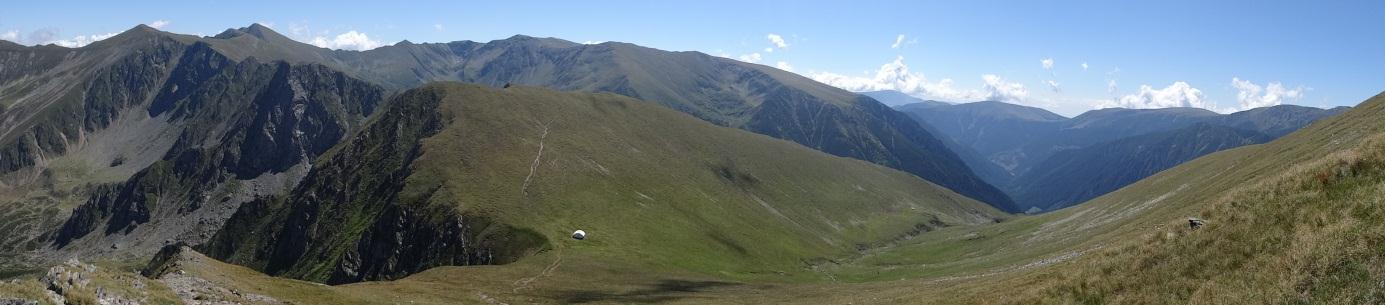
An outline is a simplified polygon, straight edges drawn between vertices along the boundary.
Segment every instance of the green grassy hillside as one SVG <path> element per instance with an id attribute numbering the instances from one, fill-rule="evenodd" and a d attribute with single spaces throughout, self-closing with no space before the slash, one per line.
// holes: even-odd
<path id="1" fill-rule="evenodd" d="M 506 263 L 544 251 L 603 258 L 656 268 L 740 278 L 795 280 L 821 278 L 807 268 L 816 263 L 947 226 L 988 223 L 1000 216 L 996 210 L 904 173 L 861 161 L 830 156 L 785 141 L 713 125 L 674 111 L 614 94 L 580 94 L 521 87 L 502 89 L 452 83 L 431 85 L 406 92 L 350 142 L 321 157 L 305 181 L 287 197 L 245 205 L 206 249 L 211 255 L 275 274 L 319 281 L 340 282 L 398 277 L 436 265 Z M 587 230 L 592 238 L 572 243 L 567 236 L 575 229 Z"/>
<path id="2" fill-rule="evenodd" d="M 871 274 L 885 267 L 909 265 L 874 279 L 917 278 L 903 283 L 866 283 L 871 292 L 843 299 L 877 298 L 897 303 L 1057 303 L 1061 304 L 1162 303 L 1375 303 L 1381 301 L 1379 283 L 1385 276 L 1379 268 L 1385 249 L 1380 247 L 1381 181 L 1385 181 L 1383 138 L 1385 130 L 1385 95 L 1379 95 L 1336 117 L 1326 119 L 1275 141 L 1215 153 L 1173 168 L 1078 206 L 1038 216 L 1024 217 L 976 230 L 949 231 L 863 259 L 843 270 L 858 274 Z M 952 273 L 924 263 L 930 259 L 967 267 Z M 816 296 L 841 289 L 817 286 L 791 290 Z M 1198 231 L 1187 228 L 1188 217 L 1204 218 L 1210 224 Z M 994 294 L 1001 288 L 1009 293 Z"/>

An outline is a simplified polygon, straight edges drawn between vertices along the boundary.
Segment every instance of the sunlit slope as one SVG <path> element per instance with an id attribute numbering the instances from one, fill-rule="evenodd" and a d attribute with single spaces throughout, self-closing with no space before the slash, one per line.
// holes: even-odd
<path id="1" fill-rule="evenodd" d="M 544 251 L 617 259 L 623 262 L 739 278 L 766 277 L 817 277 L 808 268 L 811 264 L 942 227 L 988 223 L 999 217 L 998 211 L 908 174 L 858 160 L 831 156 L 785 141 L 707 123 L 681 113 L 614 94 L 580 94 L 521 87 L 503 89 L 444 82 L 405 92 L 353 139 L 322 156 L 304 182 L 287 197 L 246 204 L 206 249 L 210 255 L 278 275 L 331 282 L 395 278 L 433 266 L 505 263 Z M 561 243 L 577 228 L 592 235 L 581 243 Z"/>
<path id="2" fill-rule="evenodd" d="M 1381 201 L 1385 145 L 1380 140 L 1385 127 L 1385 96 L 1377 96 L 1339 116 L 1326 119 L 1272 142 L 1214 153 L 1163 172 L 1079 206 L 978 229 L 945 230 L 874 255 L 865 256 L 840 269 L 840 276 L 874 279 L 919 278 L 908 283 L 861 283 L 873 291 L 865 296 L 907 303 L 945 300 L 960 303 L 1280 303 L 1379 303 L 1381 272 Z M 1210 225 L 1195 231 L 1187 227 L 1188 217 L 1204 218 Z M 843 288 L 823 286 L 800 292 L 813 295 Z"/>
<path id="3" fill-rule="evenodd" d="M 1371 303 L 1385 302 L 1385 291 L 1378 285 L 1385 277 L 1385 198 L 1385 135 L 1385 96 L 1376 96 L 1341 116 L 1321 122 L 1268 144 L 1212 155 L 1094 201 L 1088 210 L 1097 211 L 1101 205 L 1127 206 L 1132 210 L 1149 209 L 1138 221 L 1123 226 L 1113 234 L 1128 236 L 1076 264 L 1055 268 L 1059 279 L 1045 284 L 1031 296 L 1056 300 L 1107 303 Z M 1205 218 L 1210 225 L 1195 231 L 1187 228 L 1185 217 Z M 1140 199 L 1168 196 L 1161 204 L 1146 204 Z"/>

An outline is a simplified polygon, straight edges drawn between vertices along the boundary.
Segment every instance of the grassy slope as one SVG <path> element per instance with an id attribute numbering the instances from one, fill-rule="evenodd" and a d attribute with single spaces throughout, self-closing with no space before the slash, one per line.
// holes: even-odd
<path id="1" fill-rule="evenodd" d="M 461 211 L 482 213 L 544 233 L 550 240 L 563 241 L 573 229 L 586 229 L 594 238 L 567 251 L 634 261 L 671 265 L 703 272 L 728 274 L 734 277 L 800 271 L 803 260 L 839 254 L 860 244 L 891 238 L 934 216 L 949 224 L 975 223 L 993 210 L 907 175 L 868 163 L 828 156 L 787 142 L 707 124 L 684 115 L 613 94 L 583 95 L 528 88 L 496 90 L 475 86 L 455 86 L 442 110 L 453 115 L 453 124 L 424 143 L 424 154 L 415 164 L 423 170 L 410 179 L 439 179 L 451 199 L 440 203 L 458 205 Z M 542 156 L 534 163 L 542 141 Z"/>
<path id="2" fill-rule="evenodd" d="M 855 266 L 862 273 L 893 264 L 949 259 L 938 252 L 979 254 L 942 265 L 973 264 L 963 273 L 928 280 L 930 267 L 913 265 L 916 270 L 897 271 L 894 277 L 925 276 L 912 284 L 940 285 L 947 290 L 922 289 L 894 284 L 870 284 L 878 291 L 868 296 L 901 301 L 946 300 L 955 303 L 1100 303 L 1275 302 L 1379 301 L 1379 288 L 1369 286 L 1385 277 L 1378 267 L 1383 250 L 1374 239 L 1380 237 L 1379 204 L 1382 147 L 1377 140 L 1385 130 L 1385 96 L 1377 96 L 1341 116 L 1330 118 L 1268 144 L 1249 146 L 1212 154 L 1161 173 L 1077 207 L 1033 217 L 1026 217 L 973 232 L 959 231 L 894 249 L 887 254 L 863 260 Z M 1207 229 L 1190 233 L 1186 228 L 1186 217 L 1202 217 L 1212 223 Z M 1318 173 L 1330 173 L 1326 190 L 1318 180 Z M 1003 295 L 992 294 L 997 288 L 1010 292 Z M 982 239 L 966 240 L 974 232 Z"/>
<path id="3" fill-rule="evenodd" d="M 519 87 L 500 89 L 452 83 L 424 87 L 442 97 L 438 107 L 444 126 L 434 135 L 421 141 L 421 155 L 414 161 L 397 198 L 404 203 L 422 197 L 425 211 L 447 211 L 487 219 L 518 229 L 540 232 L 558 255 L 594 257 L 662 270 L 711 274 L 736 279 L 797 281 L 823 278 L 807 267 L 831 258 L 854 254 L 857 248 L 876 247 L 915 230 L 932 230 L 941 226 L 981 224 L 1000 216 L 998 211 L 910 175 L 862 161 L 831 156 L 789 142 L 710 124 L 681 113 L 614 94 L 563 93 L 544 89 Z M 340 255 L 337 249 L 350 249 L 362 225 L 354 225 L 331 239 L 347 245 L 310 245 L 310 253 Z M 329 267 L 296 266 L 306 278 L 320 278 Z M 574 229 L 585 229 L 593 238 L 580 243 L 566 243 Z M 370 220 L 371 215 L 345 216 L 352 224 Z M 397 99 L 392 107 L 399 107 L 411 101 Z M 318 168 L 332 167 L 333 162 L 318 162 Z M 229 242 L 213 248 L 235 249 Z M 324 209 L 321 215 L 345 215 Z M 391 122 L 386 116 L 371 123 Z"/>
<path id="4" fill-rule="evenodd" d="M 833 280 L 784 282 L 688 271 L 631 260 L 623 245 L 640 241 L 597 225 L 590 241 L 559 240 L 553 250 L 504 266 L 438 267 L 398 281 L 361 283 L 331 287 L 265 276 L 243 268 L 213 262 L 193 269 L 220 283 L 298 303 L 389 303 L 410 301 L 422 304 L 607 302 L 744 303 L 1262 303 L 1379 303 L 1382 257 L 1381 193 L 1385 184 L 1385 122 L 1385 95 L 1379 96 L 1338 117 L 1330 118 L 1273 142 L 1214 153 L 1163 172 L 1085 204 L 1047 214 L 1016 218 L 996 225 L 950 227 L 920 235 L 891 247 L 814 268 Z M 1206 218 L 1211 224 L 1197 232 L 1185 229 L 1186 217 Z M 555 128 L 545 147 L 567 147 L 558 132 Z M 554 148 L 555 159 L 564 160 L 574 149 Z M 606 224 L 628 226 L 640 221 L 623 214 L 622 223 Z M 516 105 L 519 113 L 547 110 Z M 551 192 L 547 186 L 537 188 L 540 197 Z M 566 233 L 541 230 L 559 239 Z M 436 146 L 447 137 L 430 138 Z M 558 223 L 551 226 L 567 230 L 568 224 Z M 548 215 L 528 221 L 546 222 Z"/>
<path id="5" fill-rule="evenodd" d="M 599 229 L 591 241 L 558 241 L 557 249 L 505 266 L 439 267 L 400 280 L 329 287 L 264 276 L 242 268 L 216 263 L 193 268 L 221 283 L 299 303 L 387 303 L 412 301 L 423 304 L 463 303 L 652 302 L 699 303 L 1090 303 L 1379 303 L 1381 297 L 1383 225 L 1380 193 L 1385 191 L 1385 143 L 1385 98 L 1383 94 L 1342 115 L 1323 121 L 1273 142 L 1215 153 L 1184 164 L 1077 207 L 988 226 L 952 227 L 930 232 L 887 249 L 840 261 L 837 267 L 820 266 L 817 270 L 834 276 L 835 281 L 776 283 L 653 267 L 610 254 L 615 245 L 600 243 L 602 238 L 624 238 Z M 1206 218 L 1210 224 L 1197 232 L 1186 229 L 1186 217 Z"/>

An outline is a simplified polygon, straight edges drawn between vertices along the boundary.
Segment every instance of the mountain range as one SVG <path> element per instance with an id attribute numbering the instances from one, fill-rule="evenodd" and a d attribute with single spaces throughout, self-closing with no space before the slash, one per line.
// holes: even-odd
<path id="1" fill-rule="evenodd" d="M 535 224 L 492 215 L 496 210 L 444 213 L 447 208 L 407 187 L 424 140 L 452 126 L 495 127 L 449 123 L 462 117 L 435 114 L 442 95 L 494 95 L 481 89 L 412 91 L 425 83 L 454 80 L 505 88 L 534 86 L 569 91 L 612 93 L 636 99 L 618 103 L 641 102 L 676 110 L 706 122 L 786 140 L 832 155 L 863 160 L 910 173 L 871 183 L 854 179 L 850 191 L 798 197 L 826 190 L 815 175 L 745 172 L 742 167 L 776 162 L 729 157 L 698 164 L 647 166 L 648 180 L 707 171 L 751 191 L 753 184 L 775 185 L 772 189 L 743 196 L 725 189 L 698 194 L 680 193 L 660 199 L 684 203 L 701 201 L 763 208 L 792 225 L 783 232 L 817 237 L 787 246 L 774 257 L 808 259 L 940 226 L 994 221 L 1002 215 L 956 194 L 1012 210 L 1010 198 L 978 177 L 922 125 L 876 101 L 776 69 L 690 52 L 668 52 L 621 43 L 586 45 L 556 39 L 521 36 L 485 43 L 398 44 L 361 52 L 328 50 L 296 42 L 258 24 L 205 37 L 166 33 L 144 25 L 82 48 L 6 45 L 0 58 L 9 68 L 0 84 L 5 132 L 0 139 L 0 168 L 11 205 L 0 225 L 17 229 L 3 240 L 8 263 L 21 264 L 67 256 L 125 259 L 146 256 L 171 243 L 206 245 L 209 254 L 275 274 L 336 283 L 399 277 L 434 265 L 504 263 L 547 249 L 554 232 L 533 233 Z M 608 127 L 599 142 L 645 152 L 666 148 L 684 135 L 640 134 L 638 140 L 613 131 L 623 127 L 575 120 L 563 124 Z M 391 254 L 377 250 L 419 241 L 374 238 L 392 234 L 437 235 L 451 246 Z M 921 211 L 915 216 L 838 213 L 851 219 L 805 218 L 849 203 L 863 207 L 880 204 L 887 211 Z M 731 246 L 764 243 L 725 231 L 708 231 L 727 219 L 705 224 L 707 237 Z M 550 122 L 535 117 L 533 122 L 493 122 L 516 130 L 494 130 L 496 137 Z M 482 173 L 540 171 L 545 163 L 525 164 Z M 640 105 L 629 116 L 651 115 L 671 122 L 679 120 Z M 464 196 L 485 202 L 497 200 L 498 187 Z M 816 160 L 799 164 L 780 164 L 779 168 L 818 168 L 836 161 Z M 628 194 L 603 193 L 590 201 L 623 201 Z M 455 147 L 467 157 L 499 147 Z M 544 187 L 526 177 L 521 193 Z M 554 100 L 586 100 L 592 97 L 562 95 Z M 231 234 L 241 232 L 281 232 L 270 236 Z M 513 184 L 483 179 L 478 182 L 495 187 Z M 491 152 L 517 158 L 521 150 Z M 568 162 L 595 162 L 590 154 Z M 442 220 L 468 228 L 439 227 Z M 757 139 L 747 150 L 768 146 Z M 638 197 L 658 198 L 654 189 Z M 810 206 L 818 213 L 792 212 Z M 595 167 L 614 168 L 609 159 Z M 679 214 L 672 217 L 724 218 Z"/>
<path id="2" fill-rule="evenodd" d="M 1069 118 L 1038 108 L 999 102 L 977 102 L 951 105 L 928 103 L 908 104 L 894 107 L 949 138 L 960 147 L 953 150 L 974 152 L 979 155 L 961 158 L 987 181 L 1002 188 L 1015 199 L 1020 210 L 1040 211 L 1066 207 L 1106 193 L 1182 162 L 1219 150 L 1268 141 L 1348 109 L 1344 107 L 1325 109 L 1291 105 L 1283 105 L 1253 109 L 1224 115 L 1198 108 L 1130 109 L 1114 108 L 1094 110 Z M 1213 127 L 1224 127 L 1237 130 L 1207 133 Z M 1075 163 L 1107 165 L 1074 167 Z M 1102 151 L 1139 154 L 1103 154 Z M 1082 170 L 1089 175 L 1072 175 Z"/>
<path id="3" fill-rule="evenodd" d="M 219 33 L 211 43 L 232 54 L 254 54 L 260 58 L 317 63 L 351 72 L 365 79 L 399 91 L 431 81 L 459 81 L 497 86 L 508 84 L 545 87 L 565 91 L 610 92 L 657 103 L 723 126 L 733 127 L 788 140 L 835 155 L 866 160 L 909 172 L 968 196 L 1004 208 L 1013 203 L 1003 192 L 974 175 L 964 162 L 913 120 L 875 101 L 785 71 L 694 52 L 668 52 L 625 43 L 579 44 L 558 39 L 521 36 L 485 43 L 467 41 L 424 44 L 404 42 L 363 52 L 331 51 L 296 42 L 259 25 Z"/>
<path id="4" fill-rule="evenodd" d="M 144 25 L 80 48 L 0 44 L 0 231 L 0 304 L 244 304 L 901 303 L 948 304 L 1377 303 L 1380 293 L 1385 172 L 1385 93 L 1351 108 L 1322 109 L 1284 105 L 1223 114 L 1192 108 L 1094 110 L 1070 119 L 1038 108 L 996 102 L 954 104 L 925 101 L 892 91 L 850 93 L 779 69 L 691 52 L 669 52 L 623 43 L 579 44 L 559 39 L 518 36 L 489 42 L 399 43 L 366 51 L 331 50 L 300 43 L 257 24 L 205 37 L 167 33 Z"/>

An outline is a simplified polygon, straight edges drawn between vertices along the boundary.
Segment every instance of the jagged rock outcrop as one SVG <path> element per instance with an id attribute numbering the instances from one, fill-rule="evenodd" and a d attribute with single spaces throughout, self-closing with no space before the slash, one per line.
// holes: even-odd
<path id="1" fill-rule="evenodd" d="M 470 265 L 510 262 L 546 244 L 544 239 L 536 234 L 492 223 L 484 217 L 463 215 L 446 209 L 426 209 L 424 203 L 432 195 L 428 192 L 400 197 L 407 177 L 412 173 L 411 163 L 421 154 L 421 140 L 435 134 L 445 123 L 436 110 L 440 99 L 438 89 L 420 89 L 410 91 L 393 100 L 383 114 L 343 146 L 324 158 L 294 191 L 282 197 L 260 199 L 243 205 L 210 242 L 201 248 L 208 256 L 256 268 L 270 274 L 334 283 L 396 278 L 438 265 Z"/>
<path id="2" fill-rule="evenodd" d="M 112 110 L 144 105 L 150 119 L 167 120 L 178 132 L 175 140 L 161 158 L 122 182 L 97 187 L 85 204 L 77 208 L 56 235 L 54 245 L 60 250 L 94 232 L 104 235 L 129 234 L 145 223 L 156 222 L 164 227 L 150 229 L 131 240 L 112 241 L 138 247 L 127 252 L 150 253 L 166 240 L 200 242 L 209 237 L 241 202 L 283 191 L 303 176 L 309 160 L 325 151 L 355 129 L 383 98 L 383 89 L 319 65 L 294 65 L 282 62 L 263 63 L 253 58 L 236 63 L 204 43 L 198 42 L 187 47 L 166 76 L 149 76 L 145 79 L 167 79 L 147 103 L 113 103 Z M 110 86 L 114 92 L 148 92 L 143 81 L 137 86 Z M 196 221 L 180 221 L 176 218 L 191 218 Z M 97 127 L 105 121 L 92 121 Z"/>
<path id="3" fill-rule="evenodd" d="M 202 268 L 207 268 L 210 260 L 183 243 L 167 245 L 157 253 L 140 272 L 142 276 L 153 279 L 166 286 L 185 304 L 194 305 L 255 304 L 268 304 L 277 305 L 290 304 L 268 296 L 248 292 L 226 287 L 187 271 Z"/>

